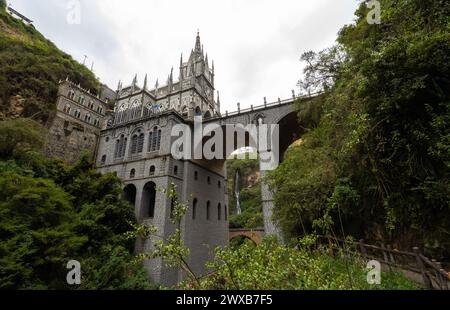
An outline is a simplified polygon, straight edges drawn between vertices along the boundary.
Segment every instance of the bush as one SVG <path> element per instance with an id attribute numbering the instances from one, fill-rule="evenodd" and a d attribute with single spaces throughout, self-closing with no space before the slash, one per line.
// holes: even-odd
<path id="1" fill-rule="evenodd" d="M 354 254 L 347 256 L 341 253 L 335 257 L 331 257 L 322 248 L 316 251 L 308 250 L 306 242 L 299 250 L 279 245 L 274 239 L 265 239 L 261 245 L 256 247 L 249 242 L 245 242 L 239 247 L 230 247 L 223 249 L 218 249 L 216 259 L 208 266 L 216 272 L 201 281 L 202 288 L 208 289 L 245 290 L 297 290 L 301 289 L 310 290 L 386 289 L 416 289 L 416 285 L 407 280 L 400 274 L 383 272 L 381 285 L 368 285 L 367 280 L 367 273 L 364 260 Z"/>

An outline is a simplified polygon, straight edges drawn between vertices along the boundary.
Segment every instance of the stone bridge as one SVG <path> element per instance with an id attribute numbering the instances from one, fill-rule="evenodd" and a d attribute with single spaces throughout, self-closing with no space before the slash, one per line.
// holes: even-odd
<path id="1" fill-rule="evenodd" d="M 230 240 L 239 236 L 247 238 L 254 242 L 257 245 L 261 244 L 262 240 L 264 236 L 264 230 L 263 228 L 255 229 L 248 229 L 242 228 L 244 229 L 230 229 L 229 232 L 229 238 Z"/>
<path id="2" fill-rule="evenodd" d="M 302 136 L 303 130 L 301 124 L 301 119 L 299 122 L 296 106 L 297 101 L 300 105 L 300 110 L 302 103 L 320 95 L 321 94 L 313 94 L 313 95 L 301 97 L 295 96 L 285 100 L 279 100 L 268 104 L 264 99 L 264 104 L 257 106 L 252 106 L 246 109 L 240 109 L 238 103 L 238 110 L 230 113 L 227 110 L 221 117 L 217 117 L 203 120 L 205 126 L 212 123 L 224 126 L 237 124 L 241 124 L 245 126 L 251 124 L 260 124 L 279 125 L 279 142 L 277 146 L 278 150 L 269 150 L 272 154 L 276 154 L 276 158 L 277 162 L 282 162 L 284 154 L 290 145 Z M 264 230 L 266 234 L 281 237 L 279 230 L 274 224 L 272 220 L 273 198 L 273 194 L 266 183 L 261 182 L 261 193 L 264 221 Z M 267 171 L 264 167 L 264 164 L 261 159 L 262 157 L 260 152 L 260 171 L 262 179 Z M 212 160 L 208 163 L 216 166 L 218 161 L 220 169 L 225 165 L 225 161 Z M 250 145 L 249 137 L 246 137 L 246 146 Z M 230 154 L 226 153 L 224 158 L 227 158 Z M 225 136 L 224 138 L 224 146 L 225 144 Z"/>

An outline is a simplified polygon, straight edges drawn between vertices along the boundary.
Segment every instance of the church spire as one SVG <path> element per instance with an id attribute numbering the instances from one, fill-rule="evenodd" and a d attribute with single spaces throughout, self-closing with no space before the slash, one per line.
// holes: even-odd
<path id="1" fill-rule="evenodd" d="M 179 71 L 180 69 L 179 77 L 180 82 L 183 78 L 184 80 L 183 67 L 183 54 L 181 54 L 180 61 L 180 66 Z"/>
<path id="2" fill-rule="evenodd" d="M 143 89 L 146 90 L 147 90 L 147 75 L 146 73 L 144 80 L 144 84 Z"/>
<path id="3" fill-rule="evenodd" d="M 199 33 L 199 29 L 197 32 L 197 34 L 195 48 L 195 52 L 200 54 L 202 51 L 202 47 Z"/>
<path id="4" fill-rule="evenodd" d="M 132 82 L 132 87 L 131 85 L 132 92 L 134 92 L 136 88 L 137 84 L 137 74 L 136 74 Z"/>

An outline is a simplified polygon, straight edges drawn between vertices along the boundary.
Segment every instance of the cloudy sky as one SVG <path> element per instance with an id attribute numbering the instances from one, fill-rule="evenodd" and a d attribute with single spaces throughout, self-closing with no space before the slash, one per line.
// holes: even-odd
<path id="1" fill-rule="evenodd" d="M 220 90 L 222 112 L 236 110 L 236 103 L 241 102 L 242 108 L 262 104 L 265 95 L 269 102 L 290 97 L 292 89 L 298 90 L 296 84 L 302 73 L 302 65 L 298 57 L 307 50 L 320 50 L 332 45 L 340 28 L 354 20 L 353 14 L 359 1 L 355 0 L 8 0 L 10 5 L 33 20 L 36 27 L 59 47 L 81 62 L 86 54 L 88 68 L 94 62 L 94 73 L 105 83 L 115 89 L 119 80 L 129 85 L 134 75 L 138 74 L 140 84 L 147 72 L 152 86 L 158 77 L 160 82 L 165 82 L 172 66 L 177 74 L 181 52 L 187 58 L 194 45 L 196 32 L 200 30 L 201 39 L 210 61 L 214 58 L 216 73 L 216 89 Z M 74 20 L 74 3 L 80 3 L 80 24 L 69 23 Z"/>

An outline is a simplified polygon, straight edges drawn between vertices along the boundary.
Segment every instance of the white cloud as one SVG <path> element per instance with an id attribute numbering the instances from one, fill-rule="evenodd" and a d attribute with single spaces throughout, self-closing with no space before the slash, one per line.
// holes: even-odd
<path id="1" fill-rule="evenodd" d="M 235 110 L 236 103 L 240 101 L 243 108 L 260 104 L 264 95 L 271 101 L 291 96 L 291 90 L 296 89 L 296 84 L 301 75 L 300 54 L 309 50 L 320 50 L 333 44 L 339 29 L 353 20 L 353 14 L 359 1 L 349 0 L 169 0 L 81 0 L 82 16 L 81 25 L 69 25 L 66 21 L 68 0 L 10 0 L 11 5 L 35 21 L 36 27 L 61 48 L 80 61 L 87 55 L 87 66 L 95 61 L 94 71 L 102 81 L 115 88 L 119 79 L 129 84 L 136 72 L 142 81 L 146 72 L 153 84 L 158 77 L 161 83 L 166 80 L 172 66 L 177 74 L 181 52 L 186 59 L 194 45 L 196 30 L 200 29 L 201 38 L 210 60 L 215 59 L 216 75 L 216 88 L 221 91 L 222 110 Z"/>

